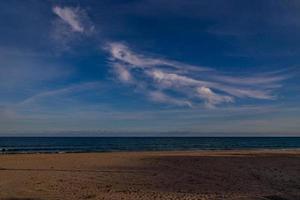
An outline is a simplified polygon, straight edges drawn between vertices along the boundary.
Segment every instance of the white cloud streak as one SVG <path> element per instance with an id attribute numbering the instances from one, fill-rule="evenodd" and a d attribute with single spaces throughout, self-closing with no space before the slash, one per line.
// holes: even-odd
<path id="1" fill-rule="evenodd" d="M 53 26 L 52 38 L 64 49 L 69 49 L 70 43 L 81 38 L 83 36 L 89 36 L 95 31 L 95 27 L 91 21 L 85 10 L 79 7 L 62 7 L 56 6 L 52 9 L 53 13 L 58 17 L 53 21 Z"/>
<path id="2" fill-rule="evenodd" d="M 72 31 L 82 33 L 90 33 L 94 30 L 94 26 L 86 13 L 86 11 L 78 7 L 74 8 L 75 7 L 61 7 L 55 6 L 53 9 L 53 13 L 57 15 L 60 19 L 63 22 L 70 27 Z"/>
<path id="3" fill-rule="evenodd" d="M 141 54 L 136 54 L 138 53 L 133 52 L 125 45 L 121 43 L 109 43 L 106 48 L 111 54 L 113 59 L 115 59 L 123 62 L 129 64 L 130 67 L 135 68 L 149 68 L 157 66 L 164 66 L 168 68 L 186 71 L 188 70 L 191 71 L 210 71 L 211 69 L 205 67 L 195 66 L 175 61 L 158 58 L 147 57 Z"/>
<path id="4" fill-rule="evenodd" d="M 118 63 L 113 63 L 113 67 L 116 75 L 117 74 L 118 75 L 118 79 L 123 82 L 131 82 L 132 80 L 133 79 L 131 74 L 129 70 L 122 65 Z"/>
<path id="5" fill-rule="evenodd" d="M 149 91 L 148 94 L 149 98 L 153 101 L 162 103 L 173 104 L 179 106 L 187 106 L 192 107 L 192 105 L 189 101 L 185 100 L 183 100 L 169 96 L 162 92 L 158 91 Z"/>
<path id="6" fill-rule="evenodd" d="M 25 99 L 17 104 L 19 106 L 23 106 L 35 103 L 39 100 L 46 98 L 48 98 L 66 94 L 79 92 L 81 91 L 93 89 L 98 86 L 99 86 L 99 83 L 97 82 L 89 82 L 85 83 L 77 84 L 62 88 L 54 90 L 50 90 L 38 93 Z"/>
<path id="7" fill-rule="evenodd" d="M 179 106 L 191 106 L 202 102 L 206 108 L 213 108 L 220 104 L 227 103 L 232 103 L 241 98 L 248 98 L 266 100 L 273 100 L 277 98 L 273 93 L 276 88 L 281 87 L 280 82 L 289 77 L 276 73 L 269 73 L 239 77 L 228 76 L 207 67 L 197 66 L 191 65 L 177 61 L 148 56 L 140 53 L 136 53 L 130 49 L 125 44 L 119 43 L 109 43 L 105 49 L 111 54 L 110 63 L 119 80 L 125 83 L 136 86 L 138 88 L 142 88 L 143 92 L 153 101 L 171 104 Z"/>
<path id="8" fill-rule="evenodd" d="M 198 93 L 200 98 L 204 99 L 205 102 L 205 106 L 209 108 L 214 108 L 214 105 L 219 104 L 225 102 L 233 102 L 233 98 L 229 96 L 217 94 L 212 91 L 211 89 L 204 86 L 196 89 Z"/>
<path id="9" fill-rule="evenodd" d="M 84 28 L 83 25 L 80 20 L 78 13 L 79 9 L 77 8 L 75 9 L 67 7 L 63 8 L 61 8 L 57 6 L 56 5 L 53 9 L 53 12 L 58 16 L 67 24 L 71 27 L 73 31 L 82 33 L 84 32 Z"/>

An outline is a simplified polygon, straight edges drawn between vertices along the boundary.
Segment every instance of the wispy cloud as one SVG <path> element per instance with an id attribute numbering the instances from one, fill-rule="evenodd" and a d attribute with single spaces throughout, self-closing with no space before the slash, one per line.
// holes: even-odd
<path id="1" fill-rule="evenodd" d="M 184 63 L 183 63 L 176 61 L 170 60 L 154 57 L 150 57 L 140 54 L 134 52 L 129 49 L 126 45 L 122 43 L 112 42 L 113 43 L 108 43 L 105 49 L 107 50 L 111 53 L 113 61 L 114 60 L 116 59 L 122 61 L 125 63 L 130 64 L 130 67 L 135 68 L 149 68 L 157 66 L 162 66 L 166 68 L 170 68 L 174 70 L 178 70 L 184 72 L 188 70 L 191 71 L 209 71 L 213 70 L 205 67 L 191 65 Z"/>
<path id="2" fill-rule="evenodd" d="M 128 69 L 124 68 L 123 65 L 122 65 L 119 63 L 113 63 L 113 67 L 116 75 L 117 74 L 118 75 L 118 79 L 123 82 L 131 82 L 133 79 L 131 73 Z"/>
<path id="3" fill-rule="evenodd" d="M 176 98 L 175 98 L 164 93 L 160 91 L 148 91 L 147 94 L 152 101 L 163 103 L 172 104 L 179 106 L 187 106 L 192 107 L 192 105 L 189 101 Z"/>
<path id="4" fill-rule="evenodd" d="M 91 21 L 85 10 L 79 7 L 62 7 L 56 6 L 52 9 L 53 13 L 58 17 L 53 21 L 53 26 L 54 26 L 52 34 L 52 37 L 66 49 L 68 49 L 71 42 L 81 37 L 82 36 L 86 36 L 90 35 L 94 32 L 95 28 L 95 27 Z"/>
<path id="5" fill-rule="evenodd" d="M 275 89 L 281 87 L 280 82 L 289 77 L 278 73 L 265 73 L 256 75 L 242 76 L 238 77 L 225 75 L 222 73 L 207 67 L 190 65 L 186 63 L 146 55 L 132 51 L 129 47 L 121 43 L 109 43 L 105 49 L 111 54 L 110 63 L 116 75 L 122 82 L 135 86 L 140 89 L 153 101 L 167 103 L 177 105 L 186 105 L 190 106 L 202 102 L 207 108 L 212 108 L 219 104 L 226 103 L 231 103 L 238 99 L 245 98 L 272 100 L 277 99 L 273 93 Z"/>
<path id="6" fill-rule="evenodd" d="M 224 95 L 217 94 L 210 89 L 210 88 L 203 86 L 199 88 L 197 88 L 197 92 L 200 98 L 202 98 L 204 100 L 206 107 L 211 108 L 215 107 L 214 106 L 214 105 L 219 104 L 225 102 L 233 102 L 233 97 L 228 96 Z"/>
<path id="7" fill-rule="evenodd" d="M 81 91 L 94 89 L 98 87 L 99 87 L 99 82 L 86 82 L 88 83 L 83 83 L 77 84 L 62 88 L 53 90 L 44 91 L 27 98 L 18 103 L 18 106 L 22 106 L 30 104 L 35 102 L 41 99 L 46 98 L 62 95 L 67 94 L 79 92 Z"/>
<path id="8" fill-rule="evenodd" d="M 68 24 L 73 31 L 82 33 L 84 32 L 84 28 L 82 22 L 81 24 L 81 20 L 78 15 L 78 11 L 81 11 L 77 8 L 71 8 L 67 7 L 63 8 L 56 6 L 53 8 L 53 12 L 58 16 L 67 24 Z"/>
<path id="9" fill-rule="evenodd" d="M 269 100 L 277 99 L 273 91 L 281 86 L 281 81 L 285 80 L 288 76 L 276 73 L 271 73 L 257 74 L 245 76 L 230 76 L 208 67 L 192 65 L 174 60 L 167 59 L 157 56 L 149 56 L 142 53 L 138 53 L 132 50 L 124 43 L 114 42 L 107 42 L 104 49 L 110 53 L 110 64 L 118 79 L 123 83 L 135 86 L 151 100 L 156 102 L 160 102 L 180 106 L 192 106 L 201 103 L 208 108 L 213 108 L 220 104 L 236 102 L 238 99 L 247 98 Z M 88 34 L 94 30 L 94 28 L 85 10 L 78 7 L 61 7 L 55 6 L 52 11 L 59 17 L 58 35 L 64 37 L 67 44 L 73 33 L 84 34 Z"/>

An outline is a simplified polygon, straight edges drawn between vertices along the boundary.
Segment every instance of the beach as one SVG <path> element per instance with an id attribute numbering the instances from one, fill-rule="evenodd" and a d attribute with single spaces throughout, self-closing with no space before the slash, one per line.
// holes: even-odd
<path id="1" fill-rule="evenodd" d="M 186 199 L 215 200 L 296 200 L 300 199 L 300 150 L 218 150 L 213 151 L 180 151 L 148 152 L 123 152 L 101 153 L 21 154 L 0 154 L 0 200 L 66 199 L 70 200 L 87 199 L 127 200 L 146 199 L 175 199 L 182 200 Z"/>

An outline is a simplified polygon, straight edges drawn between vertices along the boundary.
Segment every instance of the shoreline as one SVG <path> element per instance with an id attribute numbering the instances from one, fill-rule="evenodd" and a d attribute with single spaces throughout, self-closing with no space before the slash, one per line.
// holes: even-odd
<path id="1" fill-rule="evenodd" d="M 21 152 L 11 151 L 7 150 L 3 151 L 0 150 L 0 156 L 3 155 L 23 155 L 30 154 L 28 155 L 43 154 L 47 154 L 45 155 L 52 154 L 95 154 L 100 153 L 98 154 L 113 153 L 176 153 L 180 152 L 185 153 L 200 152 L 198 153 L 212 152 L 216 153 L 221 152 L 246 152 L 244 153 L 251 152 L 255 153 L 264 152 L 277 153 L 284 152 L 299 152 L 300 154 L 300 148 L 247 148 L 243 149 L 197 149 L 193 150 L 189 149 L 185 150 L 176 150 L 178 149 L 170 150 L 142 150 L 138 151 L 134 150 L 124 151 L 125 150 L 105 151 L 44 151 L 46 152 L 40 151 L 33 152 L 31 151 L 19 151 Z"/>

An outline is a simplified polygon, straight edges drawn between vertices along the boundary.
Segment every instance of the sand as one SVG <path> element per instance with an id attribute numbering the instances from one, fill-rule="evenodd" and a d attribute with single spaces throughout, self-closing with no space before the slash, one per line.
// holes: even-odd
<path id="1" fill-rule="evenodd" d="M 144 199 L 175 199 L 182 200 L 187 199 L 222 200 L 300 200 L 300 151 L 295 150 L 283 151 L 205 151 L 183 152 L 158 152 L 104 153 L 48 154 L 32 154 L 0 155 L 0 200 L 65 199 L 70 200 L 89 199 L 129 200 Z"/>

